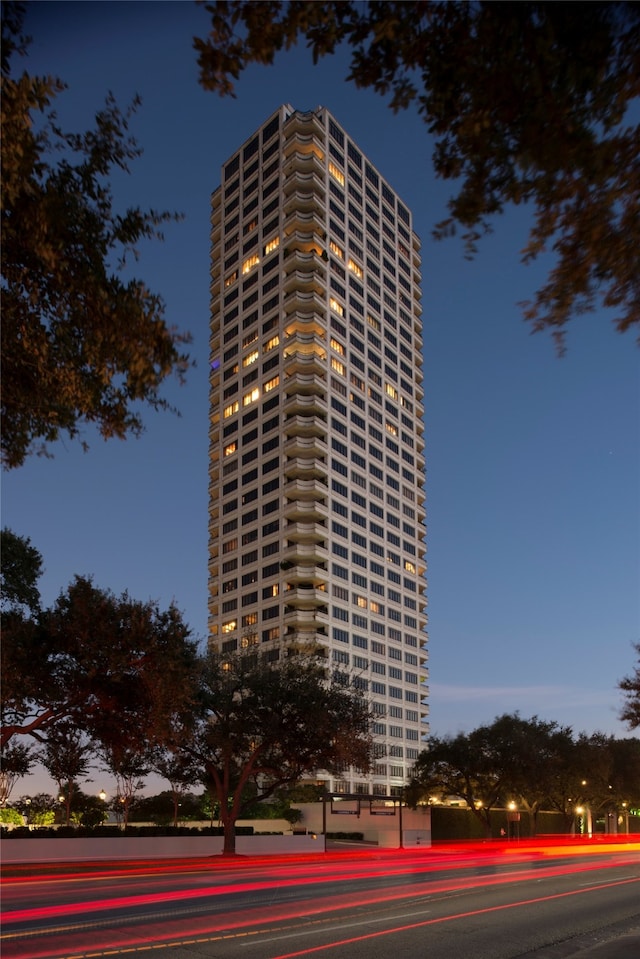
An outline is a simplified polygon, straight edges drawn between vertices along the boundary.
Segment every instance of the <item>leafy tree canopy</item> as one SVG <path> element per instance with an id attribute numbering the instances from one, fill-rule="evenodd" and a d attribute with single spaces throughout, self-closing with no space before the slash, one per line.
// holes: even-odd
<path id="1" fill-rule="evenodd" d="M 446 738 L 430 737 L 426 748 L 418 757 L 406 794 L 411 803 L 439 801 L 451 796 L 461 797 L 484 826 L 487 834 L 491 835 L 491 809 L 498 805 L 506 805 L 511 801 L 530 812 L 533 831 L 541 807 L 556 810 L 565 817 L 565 829 L 570 830 L 577 807 L 587 802 L 593 810 L 637 802 L 640 798 L 640 742 L 636 740 L 617 740 L 599 733 L 574 737 L 570 728 L 533 718 L 527 721 L 516 714 L 499 716 L 489 725 L 479 727 L 469 733 Z"/>
<path id="2" fill-rule="evenodd" d="M 9 742 L 13 736 L 29 734 L 44 743 L 48 729 L 68 719 L 99 743 L 123 749 L 140 743 L 162 742 L 178 716 L 187 721 L 192 703 L 196 648 L 177 608 L 161 610 L 156 603 L 135 601 L 126 593 L 119 597 L 98 588 L 87 578 L 77 577 L 51 608 L 42 612 L 36 622 L 13 621 L 5 632 L 2 645 L 2 742 Z"/>
<path id="3" fill-rule="evenodd" d="M 20 537 L 6 527 L 0 531 L 0 608 L 3 613 L 29 611 L 32 615 L 38 612 L 40 604 L 40 596 L 37 583 L 42 573 L 42 557 L 36 548 L 32 546 L 29 538 Z"/>
<path id="4" fill-rule="evenodd" d="M 414 106 L 434 140 L 433 164 L 437 177 L 456 181 L 457 192 L 449 201 L 449 216 L 434 229 L 438 239 L 461 227 L 469 255 L 493 220 L 508 204 L 531 204 L 535 220 L 521 258 L 527 263 L 545 252 L 552 252 L 556 262 L 533 302 L 524 304 L 524 315 L 535 330 L 551 330 L 561 350 L 565 326 L 572 316 L 604 306 L 612 310 L 617 329 L 624 332 L 640 321 L 640 126 L 627 117 L 629 105 L 640 93 L 640 5 L 620 2 L 596 2 L 585 4 L 525 2 L 514 3 L 395 0 L 380 2 L 306 0 L 240 0 L 231 4 L 224 1 L 203 4 L 212 21 L 207 39 L 194 38 L 202 86 L 224 95 L 233 94 L 234 82 L 249 63 L 272 64 L 275 54 L 305 39 L 315 61 L 346 43 L 352 52 L 348 80 L 384 95 L 394 111 Z"/>
<path id="5" fill-rule="evenodd" d="M 172 408 L 159 392 L 163 382 L 173 371 L 182 380 L 190 362 L 182 347 L 191 337 L 166 325 L 163 300 L 140 280 L 125 277 L 123 270 L 142 239 L 161 238 L 160 225 L 176 218 L 174 214 L 130 208 L 121 213 L 115 210 L 109 179 L 112 170 L 125 170 L 141 151 L 127 129 L 138 100 L 124 113 L 110 95 L 95 119 L 95 128 L 82 133 L 63 132 L 49 107 L 65 87 L 58 78 L 11 74 L 12 63 L 27 45 L 21 33 L 25 5 L 7 2 L 2 5 L 1 154 L 2 170 L 1 214 L 2 218 L 1 280 L 3 309 L 1 370 L 2 462 L 8 468 L 19 467 L 34 450 L 44 451 L 64 434 L 76 439 L 85 424 L 94 424 L 104 438 L 138 435 L 143 429 L 140 403 L 159 410 Z"/>
<path id="6" fill-rule="evenodd" d="M 620 719 L 628 724 L 629 729 L 640 728 L 640 643 L 636 643 L 633 647 L 638 655 L 638 665 L 636 666 L 633 674 L 622 679 L 619 684 L 619 689 L 625 693 L 625 701 L 620 715 Z"/>
<path id="7" fill-rule="evenodd" d="M 17 781 L 21 778 L 29 774 L 35 760 L 33 748 L 22 743 L 11 743 L 6 747 L 2 749 L 0 759 L 0 807 L 5 805 Z"/>
<path id="8" fill-rule="evenodd" d="M 245 805 L 271 798 L 282 786 L 299 781 L 307 773 L 321 769 L 335 774 L 352 765 L 364 770 L 370 767 L 371 747 L 368 705 L 358 690 L 326 680 L 322 661 L 310 655 L 290 658 L 272 665 L 256 655 L 240 655 L 229 660 L 211 651 L 203 658 L 200 682 L 201 709 L 198 727 L 193 738 L 176 743 L 197 760 L 202 781 L 218 799 L 224 831 L 224 854 L 235 853 L 234 823 L 245 812 Z"/>

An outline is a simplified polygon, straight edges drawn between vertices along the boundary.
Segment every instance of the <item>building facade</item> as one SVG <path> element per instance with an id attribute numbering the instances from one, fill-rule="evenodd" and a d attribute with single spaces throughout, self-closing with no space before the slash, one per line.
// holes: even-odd
<path id="1" fill-rule="evenodd" d="M 398 795 L 428 732 L 426 573 L 420 247 L 408 208 L 325 108 L 301 113 L 284 104 L 223 166 L 220 186 L 212 196 L 209 512 L 209 643 L 223 654 L 255 649 L 274 662 L 314 644 L 322 646 L 332 673 L 364 689 L 375 713 L 376 766 L 371 774 L 348 768 L 340 780 L 322 779 L 332 792 Z"/>

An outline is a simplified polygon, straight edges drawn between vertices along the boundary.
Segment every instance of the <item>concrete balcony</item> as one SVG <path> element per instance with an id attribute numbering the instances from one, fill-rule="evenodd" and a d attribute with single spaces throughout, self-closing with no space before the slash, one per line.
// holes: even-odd
<path id="1" fill-rule="evenodd" d="M 297 542 L 289 545 L 282 551 L 281 556 L 283 562 L 290 563 L 294 566 L 313 567 L 328 561 L 329 553 L 327 547 L 320 542 L 310 543 L 301 543 Z"/>
<path id="2" fill-rule="evenodd" d="M 324 162 L 324 133 L 315 133 L 307 129 L 306 131 L 299 129 L 290 131 L 284 144 L 283 150 L 285 158 L 289 158 L 294 159 L 296 154 L 300 157 L 306 157 L 312 155 L 318 160 Z"/>
<path id="3" fill-rule="evenodd" d="M 315 293 L 322 298 L 326 291 L 326 279 L 324 271 L 319 264 L 309 264 L 305 268 L 299 269 L 294 269 L 286 274 L 284 279 L 283 286 L 286 294 L 290 295 L 297 292 L 304 293 Z"/>
<path id="4" fill-rule="evenodd" d="M 312 286 L 306 290 L 296 286 L 290 292 L 285 295 L 284 304 L 284 312 L 288 316 L 293 313 L 316 313 L 322 316 L 326 311 L 327 305 L 325 291 L 318 293 L 315 287 Z"/>
<path id="5" fill-rule="evenodd" d="M 314 375 L 313 373 L 299 373 L 287 374 L 285 369 L 286 380 L 285 383 L 285 393 L 287 398 L 285 402 L 285 411 L 290 412 L 287 407 L 292 394 L 297 393 L 305 397 L 312 396 L 315 392 L 321 400 L 324 400 L 324 408 L 326 413 L 327 405 L 326 399 L 327 393 L 327 382 L 323 377 Z"/>
<path id="6" fill-rule="evenodd" d="M 320 647 L 326 658 L 327 653 L 328 637 L 321 629 L 311 628 L 304 631 L 297 631 L 289 628 L 282 639 L 282 644 L 289 649 L 296 651 L 302 651 L 307 650 L 313 647 Z"/>
<path id="7" fill-rule="evenodd" d="M 324 144 L 325 133 L 322 119 L 314 111 L 295 111 L 285 122 L 283 128 L 283 133 L 286 144 L 291 138 L 308 137 L 314 136 L 318 140 L 320 144 Z"/>
<path id="8" fill-rule="evenodd" d="M 293 607 L 298 610 L 326 609 L 329 597 L 326 591 L 310 586 L 298 586 L 285 592 L 284 596 L 287 606 L 286 608 Z"/>
<path id="9" fill-rule="evenodd" d="M 287 541 L 291 542 L 308 544 L 314 542 L 326 542 L 328 531 L 327 527 L 319 522 L 314 523 L 294 523 L 288 524 L 285 530 Z"/>
<path id="10" fill-rule="evenodd" d="M 325 521 L 328 517 L 328 507 L 322 502 L 318 500 L 299 501 L 295 500 L 286 503 L 284 510 L 284 515 L 289 524 L 304 523 L 316 523 Z M 288 526 L 286 531 L 288 534 Z"/>
<path id="11" fill-rule="evenodd" d="M 309 479 L 326 477 L 327 471 L 327 463 L 317 458 L 302 459 L 304 458 L 291 458 L 286 461 L 284 465 L 284 471 L 287 479 L 292 479 L 296 478 L 305 479 Z"/>
<path id="12" fill-rule="evenodd" d="M 327 570 L 320 566 L 311 567 L 309 566 L 293 566 L 282 571 L 288 584 L 295 586 L 301 583 L 312 583 L 315 588 L 327 582 L 329 574 Z M 326 603 L 327 593 L 324 593 Z"/>
<path id="13" fill-rule="evenodd" d="M 285 484 L 283 491 L 287 500 L 316 500 L 325 501 L 328 494 L 327 482 L 315 479 L 308 480 L 302 479 L 295 479 Z"/>
<path id="14" fill-rule="evenodd" d="M 322 395 L 307 395 L 297 392 L 292 395 L 288 395 L 284 405 L 284 410 L 287 417 L 292 416 L 303 416 L 310 419 L 316 416 L 326 415 L 327 411 L 327 402 L 324 395 L 326 390 L 325 381 L 317 377 L 313 377 L 322 387 Z M 290 382 L 296 382 L 292 379 L 287 384 L 288 388 Z M 300 375 L 295 379 L 303 379 Z"/>
<path id="15" fill-rule="evenodd" d="M 319 352 L 304 350 L 290 349 L 286 346 L 283 355 L 283 362 L 285 371 L 289 373 L 314 374 L 322 375 L 327 370 L 327 358 L 326 351 L 323 349 Z"/>
<path id="16" fill-rule="evenodd" d="M 296 215 L 303 214 L 312 215 L 321 219 L 324 215 L 325 210 L 324 203 L 323 191 L 316 187 L 315 183 L 309 183 L 306 188 L 304 193 L 299 190 L 294 191 L 285 199 L 284 206 L 285 218 L 294 212 Z M 308 189 L 312 187 L 315 189 Z"/>
<path id="17" fill-rule="evenodd" d="M 298 457 L 323 457 L 327 455 L 328 451 L 327 443 L 322 439 L 316 436 L 305 437 L 296 435 L 285 441 L 284 447 L 284 451 L 287 457 L 295 458 Z"/>
<path id="18" fill-rule="evenodd" d="M 288 258 L 294 251 L 300 251 L 304 253 L 314 253 L 320 257 L 325 249 L 326 241 L 319 236 L 317 232 L 295 230 L 292 234 L 287 234 L 286 245 L 283 250 L 285 265 Z"/>
<path id="19" fill-rule="evenodd" d="M 284 264 L 285 274 L 287 275 L 294 271 L 308 272 L 316 269 L 321 272 L 323 276 L 326 272 L 326 266 L 324 261 L 321 256 L 322 250 L 318 253 L 313 245 L 307 250 L 291 246 L 291 241 L 288 241 L 288 252 L 284 260 Z M 287 277 L 285 277 L 285 285 L 287 281 Z"/>
<path id="20" fill-rule="evenodd" d="M 323 606 L 311 609 L 297 609 L 286 605 L 283 619 L 286 626 L 302 630 L 316 631 L 317 627 L 324 624 L 328 624 L 329 619 L 328 606 Z"/>
<path id="21" fill-rule="evenodd" d="M 292 194 L 305 195 L 312 193 L 324 201 L 325 192 L 324 172 L 320 164 L 314 165 L 310 162 L 306 170 L 297 169 L 288 163 L 289 172 L 285 176 L 283 184 L 283 191 L 285 198 L 285 211 L 288 199 Z"/>
<path id="22" fill-rule="evenodd" d="M 326 237 L 326 232 L 324 210 L 303 210 L 292 206 L 285 218 L 283 226 L 284 233 L 287 238 L 297 233 L 311 233 L 318 236 L 323 242 Z"/>
<path id="23" fill-rule="evenodd" d="M 297 311 L 288 315 L 284 332 L 285 337 L 290 337 L 297 334 L 311 334 L 323 338 L 326 336 L 326 323 L 322 314 L 316 313 L 312 311 L 303 313 Z"/>
<path id="24" fill-rule="evenodd" d="M 327 424 L 325 420 L 318 416 L 303 416 L 295 415 L 286 419 L 282 428 L 285 436 L 318 437 L 325 438 L 327 433 Z"/>
<path id="25" fill-rule="evenodd" d="M 298 331 L 291 331 L 287 328 L 285 332 L 285 340 L 283 348 L 284 357 L 287 357 L 291 352 L 312 353 L 320 355 L 326 359 L 326 348 L 324 330 L 320 336 L 311 330 L 305 329 Z"/>
<path id="26" fill-rule="evenodd" d="M 319 178 L 324 179 L 324 159 L 323 152 L 320 147 L 313 139 L 306 138 L 305 140 L 299 139 L 293 139 L 285 146 L 285 159 L 282 170 L 285 183 L 285 193 L 286 191 L 286 181 L 295 176 L 315 173 Z"/>

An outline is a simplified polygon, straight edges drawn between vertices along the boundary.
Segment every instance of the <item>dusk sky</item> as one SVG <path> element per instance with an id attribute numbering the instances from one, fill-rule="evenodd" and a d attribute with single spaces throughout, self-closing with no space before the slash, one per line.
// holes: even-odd
<path id="1" fill-rule="evenodd" d="M 632 644 L 640 640 L 640 353 L 632 335 L 617 334 L 607 313 L 577 318 L 568 327 L 566 356 L 559 360 L 549 334 L 532 335 L 517 304 L 532 297 L 551 260 L 527 268 L 519 263 L 531 215 L 521 208 L 498 219 L 473 263 L 465 260 L 460 239 L 433 242 L 430 229 L 445 213 L 451 185 L 434 178 L 429 135 L 414 111 L 394 116 L 382 98 L 346 82 L 348 54 L 327 58 L 315 66 L 304 47 L 278 56 L 273 67 L 251 67 L 237 85 L 237 99 L 222 99 L 199 86 L 192 36 L 207 34 L 208 14 L 192 2 L 30 3 L 25 29 L 34 39 L 23 67 L 31 73 L 57 75 L 69 85 L 54 105 L 63 129 L 85 131 L 110 90 L 123 108 L 138 92 L 143 102 L 130 127 L 145 154 L 113 182 L 117 205 L 181 211 L 186 219 L 165 229 L 165 243 L 144 243 L 134 273 L 165 299 L 167 322 L 192 332 L 195 364 L 184 387 L 171 380 L 164 392 L 183 415 L 145 413 L 147 430 L 140 440 L 105 442 L 87 429 L 88 454 L 72 441 L 56 444 L 53 459 L 32 457 L 24 467 L 3 475 L 2 523 L 31 541 L 42 554 L 46 571 L 40 583 L 44 605 L 50 605 L 76 574 L 91 575 L 97 586 L 180 607 L 195 636 L 205 642 L 207 618 L 207 487 L 209 268 L 209 199 L 220 180 L 220 166 L 282 102 L 302 111 L 325 105 L 413 211 L 414 227 L 422 239 L 430 660 L 431 731 L 439 736 L 469 730 L 507 711 L 557 721 L 578 731 L 631 735 L 617 717 L 623 701 L 616 683 L 636 665 Z M 36 791 L 35 777 L 18 785 L 13 796 Z"/>

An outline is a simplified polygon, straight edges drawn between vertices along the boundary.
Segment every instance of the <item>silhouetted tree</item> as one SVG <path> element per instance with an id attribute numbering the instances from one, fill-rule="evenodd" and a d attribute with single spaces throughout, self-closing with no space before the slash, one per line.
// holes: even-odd
<path id="1" fill-rule="evenodd" d="M 620 714 L 620 719 L 628 724 L 628 729 L 634 729 L 640 727 L 640 643 L 638 643 L 633 646 L 638 656 L 638 665 L 636 666 L 632 675 L 621 680 L 618 687 L 625 693 L 625 702 Z"/>
<path id="2" fill-rule="evenodd" d="M 46 742 L 39 754 L 39 760 L 58 786 L 59 794 L 64 796 L 66 825 L 70 825 L 72 804 L 74 793 L 77 789 L 76 781 L 88 773 L 94 753 L 93 745 L 83 732 L 69 720 L 62 720 L 48 730 Z"/>
<path id="3" fill-rule="evenodd" d="M 348 765 L 368 770 L 371 759 L 370 713 L 368 705 L 359 691 L 327 680 L 322 662 L 310 655 L 294 657 L 272 664 L 257 655 L 240 655 L 226 659 L 211 651 L 203 657 L 200 683 L 200 711 L 194 737 L 178 745 L 199 764 L 201 781 L 216 794 L 224 835 L 224 855 L 235 855 L 235 823 L 248 805 L 268 799 L 286 784 L 297 782 L 307 773 L 321 769 L 337 775 Z"/>
<path id="4" fill-rule="evenodd" d="M 405 794 L 408 801 L 414 807 L 420 802 L 428 801 L 432 798 L 443 800 L 451 796 L 461 797 L 480 823 L 487 837 L 491 837 L 491 813 L 503 793 L 505 786 L 504 771 L 497 759 L 489 727 L 483 726 L 467 734 L 460 733 L 455 737 L 440 738 L 433 736 L 428 739 L 426 749 L 421 752 L 416 762 Z"/>
<path id="5" fill-rule="evenodd" d="M 112 803 L 112 808 L 118 817 L 122 819 L 124 828 L 128 825 L 130 809 L 136 793 L 144 787 L 144 778 L 150 771 L 150 752 L 142 742 L 138 746 L 124 745 L 121 741 L 111 740 L 102 744 L 100 751 L 100 756 L 106 768 L 116 778 L 117 792 Z"/>
<path id="6" fill-rule="evenodd" d="M 37 583 L 42 574 L 42 557 L 38 550 L 33 547 L 28 537 L 21 537 L 6 527 L 0 531 L 0 608 L 4 616 L 13 613 L 34 616 L 38 613 L 40 606 L 40 595 Z"/>
<path id="7" fill-rule="evenodd" d="M 177 217 L 169 213 L 130 208 L 121 213 L 115 211 L 109 178 L 112 171 L 128 171 L 129 163 L 142 152 L 127 130 L 138 100 L 123 113 L 111 95 L 95 119 L 95 128 L 82 133 L 64 133 L 49 108 L 66 87 L 59 79 L 11 74 L 16 55 L 24 54 L 28 42 L 21 35 L 25 4 L 7 2 L 2 4 L 2 238 L 1 261 L 3 310 L 1 363 L 2 461 L 7 468 L 19 467 L 34 449 L 44 450 L 61 436 L 78 437 L 84 424 L 94 424 L 103 438 L 135 436 L 142 431 L 141 403 L 156 409 L 171 409 L 158 390 L 172 371 L 182 380 L 190 362 L 181 348 L 191 337 L 165 325 L 163 300 L 140 280 L 123 278 L 122 269 L 141 240 L 162 236 L 159 226 Z"/>
<path id="8" fill-rule="evenodd" d="M 29 734 L 44 743 L 47 731 L 66 719 L 102 745 L 134 746 L 143 741 L 150 746 L 164 741 L 180 717 L 190 719 L 197 648 L 175 605 L 161 611 L 156 603 L 132 600 L 126 592 L 119 598 L 109 591 L 96 588 L 89 579 L 77 577 L 51 608 L 41 613 L 36 624 L 28 630 L 14 630 L 4 637 L 2 647 L 4 678 L 2 689 L 2 743 L 8 742 L 13 736 Z"/>
<path id="9" fill-rule="evenodd" d="M 0 806 L 4 806 L 7 802 L 16 783 L 19 779 L 29 774 L 35 762 L 35 754 L 33 748 L 22 743 L 11 743 L 1 750 L 0 761 Z"/>

